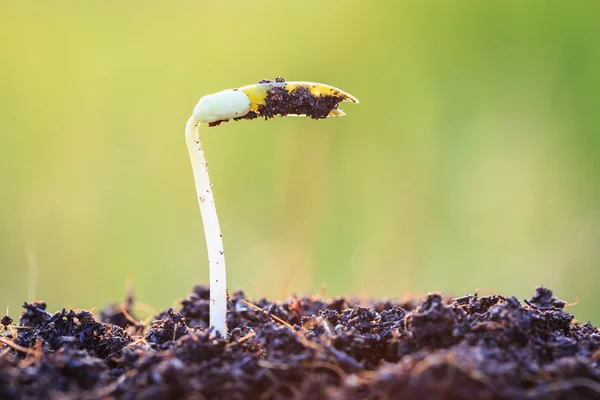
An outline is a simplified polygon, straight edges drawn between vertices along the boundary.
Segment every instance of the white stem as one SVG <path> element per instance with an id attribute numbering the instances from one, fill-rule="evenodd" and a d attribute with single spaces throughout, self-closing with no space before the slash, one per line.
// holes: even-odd
<path id="1" fill-rule="evenodd" d="M 204 228 L 208 254 L 210 283 L 210 326 L 214 327 L 216 333 L 220 333 L 222 337 L 226 337 L 227 330 L 226 321 L 227 301 L 226 270 L 221 231 L 219 224 L 206 161 L 199 137 L 199 124 L 193 116 L 188 121 L 186 127 L 186 141 L 192 165 L 199 205 Z"/>

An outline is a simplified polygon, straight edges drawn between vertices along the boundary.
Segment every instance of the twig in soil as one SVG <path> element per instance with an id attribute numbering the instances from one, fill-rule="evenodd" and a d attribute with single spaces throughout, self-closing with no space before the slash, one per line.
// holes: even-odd
<path id="1" fill-rule="evenodd" d="M 0 342 L 1 342 L 6 345 L 11 347 L 16 350 L 28 354 L 32 354 L 34 350 L 30 348 L 26 348 L 17 344 L 14 343 L 9 340 L 5 339 L 4 337 L 0 337 Z"/>
<path id="2" fill-rule="evenodd" d="M 500 323 L 495 321 L 484 321 L 472 326 L 471 325 L 471 330 L 475 330 L 482 327 L 487 328 L 495 328 L 500 329 L 504 328 L 503 324 Z"/>
<path id="3" fill-rule="evenodd" d="M 289 364 L 279 363 L 275 363 L 267 360 L 261 359 L 260 358 L 257 362 L 258 366 L 270 369 L 283 370 L 288 370 L 294 368 L 293 366 Z"/>
<path id="4" fill-rule="evenodd" d="M 293 326 L 287 322 L 276 316 L 249 302 L 244 299 L 240 299 L 243 303 L 253 308 L 258 311 L 259 311 L 265 315 L 269 316 L 278 322 L 279 322 L 287 327 L 292 330 L 293 330 Z"/>
<path id="5" fill-rule="evenodd" d="M 543 388 L 534 388 L 530 389 L 525 392 L 526 397 L 534 398 L 538 398 L 542 395 L 548 394 L 548 392 L 558 392 L 567 390 L 571 390 L 577 387 L 584 387 L 589 389 L 595 392 L 600 395 L 600 382 L 595 381 L 591 379 L 582 377 L 567 380 L 554 382 L 550 382 L 544 385 Z"/>
<path id="6" fill-rule="evenodd" d="M 41 361 L 43 354 L 43 348 L 42 343 L 39 339 L 33 346 L 28 354 L 33 355 L 33 357 L 28 357 L 20 361 L 20 368 L 27 368 L 33 365 L 39 365 Z"/>
<path id="7" fill-rule="evenodd" d="M 146 303 L 140 301 L 135 298 L 131 305 L 132 309 L 141 310 L 139 311 L 148 315 L 145 319 L 139 321 L 145 328 L 152 322 L 153 318 L 157 314 L 157 310 L 152 306 Z"/>
<path id="8" fill-rule="evenodd" d="M 34 365 L 38 365 L 40 364 L 43 353 L 43 349 L 42 342 L 37 340 L 33 348 L 34 361 Z"/>
<path id="9" fill-rule="evenodd" d="M 131 343 L 126 346 L 124 346 L 112 353 L 111 353 L 105 357 L 106 360 L 110 359 L 113 356 L 119 353 L 125 349 L 125 348 L 141 344 L 147 347 L 151 347 L 148 344 L 148 343 L 144 337 L 140 335 L 140 337 Z"/>
<path id="10" fill-rule="evenodd" d="M 329 353 L 333 355 L 340 364 L 346 364 L 351 366 L 356 369 L 362 369 L 363 367 L 357 360 L 352 357 L 347 355 L 331 346 L 327 345 L 322 345 L 324 349 L 328 351 Z"/>
<path id="11" fill-rule="evenodd" d="M 224 347 L 229 348 L 241 343 L 250 338 L 256 336 L 256 334 L 255 332 L 251 332 L 246 335 L 235 341 L 227 344 L 227 345 Z"/>
<path id="12" fill-rule="evenodd" d="M 308 339 L 304 335 L 300 334 L 297 337 L 300 342 L 306 347 L 311 348 L 315 350 L 320 354 L 328 354 L 332 355 L 335 360 L 341 365 L 348 365 L 354 369 L 360 370 L 364 368 L 357 360 L 350 356 L 336 349 L 332 346 L 322 343 L 314 342 Z"/>
<path id="13" fill-rule="evenodd" d="M 489 314 L 489 310 L 485 312 L 476 317 L 470 324 L 470 328 L 472 328 L 477 325 L 479 320 L 485 316 L 486 316 Z"/>
<path id="14" fill-rule="evenodd" d="M 7 326 L 7 330 L 16 329 L 33 329 L 33 327 L 29 326 L 12 325 L 8 325 L 10 326 Z"/>
<path id="15" fill-rule="evenodd" d="M 133 324 L 136 327 L 144 326 L 142 321 L 138 321 L 127 311 L 125 302 L 120 303 L 120 309 L 123 314 L 127 320 Z"/>

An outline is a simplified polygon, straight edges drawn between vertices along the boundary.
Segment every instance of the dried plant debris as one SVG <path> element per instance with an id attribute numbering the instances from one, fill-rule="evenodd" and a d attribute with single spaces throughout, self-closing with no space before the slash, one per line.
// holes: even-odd
<path id="1" fill-rule="evenodd" d="M 250 102 L 250 108 L 245 114 L 231 119 L 238 120 L 249 120 L 261 117 L 268 119 L 278 116 L 305 116 L 316 119 L 345 115 L 343 111 L 338 108 L 339 103 L 346 101 L 358 103 L 358 99 L 340 89 L 328 85 L 311 82 L 288 82 L 279 77 L 274 80 L 261 80 L 256 84 L 232 90 L 244 92 L 248 97 Z M 225 119 L 209 123 L 209 126 L 216 126 L 230 119 Z"/>
<path id="2" fill-rule="evenodd" d="M 303 297 L 275 303 L 263 299 L 254 304 L 248 302 L 240 291 L 230 297 L 228 319 L 229 339 L 214 339 L 208 329 L 208 288 L 198 287 L 182 302 L 180 310 L 169 309 L 157 316 L 145 333 L 136 336 L 117 325 L 99 322 L 87 311 L 61 311 L 50 315 L 44 303 L 25 304 L 18 329 L 9 329 L 0 336 L 0 399 L 78 399 L 82 398 L 135 399 L 197 398 L 202 399 L 282 399 L 287 398 L 326 399 L 600 399 L 600 331 L 589 323 L 579 324 L 564 310 L 565 302 L 554 298 L 550 290 L 539 287 L 531 299 L 522 303 L 514 297 L 469 295 L 451 300 L 432 293 L 421 301 L 378 301 L 360 305 L 355 301 L 340 298 L 326 301 Z"/>
<path id="3" fill-rule="evenodd" d="M 140 334 L 144 327 L 143 322 L 136 320 L 132 317 L 134 304 L 135 304 L 135 297 L 131 291 L 127 296 L 125 302 L 105 306 L 100 313 L 100 321 L 104 323 L 118 326 L 124 329 L 131 334 Z"/>

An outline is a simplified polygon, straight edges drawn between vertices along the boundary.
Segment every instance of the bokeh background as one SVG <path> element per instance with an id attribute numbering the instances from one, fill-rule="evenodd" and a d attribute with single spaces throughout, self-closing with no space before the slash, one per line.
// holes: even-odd
<path id="1" fill-rule="evenodd" d="M 429 1 L 313 1 L 295 2 L 180 2 L 168 5 L 149 2 L 0 2 L 0 306 L 8 306 L 13 317 L 24 300 L 35 298 L 49 301 L 49 309 L 98 307 L 122 300 L 131 286 L 139 299 L 158 309 L 169 306 L 208 276 L 203 232 L 182 129 L 201 95 L 274 77 L 322 82 L 337 86 L 361 99 L 361 105 L 346 104 L 347 117 L 320 121 L 298 118 L 229 123 L 203 132 L 225 242 L 230 290 L 243 287 L 250 297 L 318 293 L 325 286 L 328 295 L 352 294 L 368 297 L 422 295 L 435 289 L 459 296 L 479 288 L 525 298 L 541 283 L 569 302 L 580 296 L 580 304 L 569 309 L 580 319 L 600 323 L 600 206 L 600 38 L 598 1 L 505 1 L 501 2 Z"/>

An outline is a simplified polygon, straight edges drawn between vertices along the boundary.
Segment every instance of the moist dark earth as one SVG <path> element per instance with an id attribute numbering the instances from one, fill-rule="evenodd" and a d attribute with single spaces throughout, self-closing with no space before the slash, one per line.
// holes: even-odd
<path id="1" fill-rule="evenodd" d="M 269 89 L 265 98 L 265 104 L 259 106 L 257 111 L 251 111 L 242 117 L 232 118 L 235 120 L 250 120 L 262 117 L 266 120 L 276 116 L 299 115 L 305 115 L 313 119 L 322 119 L 327 117 L 332 110 L 337 109 L 339 103 L 345 100 L 346 96 L 341 94 L 337 96 L 331 95 L 323 95 L 317 96 L 313 95 L 307 87 L 300 86 L 290 91 L 281 86 L 276 86 Z M 286 83 L 285 78 L 277 77 L 274 81 L 265 79 L 258 81 L 259 84 L 266 83 Z M 228 120 L 220 120 L 208 124 L 211 128 L 220 124 Z"/>
<path id="2" fill-rule="evenodd" d="M 269 89 L 265 98 L 265 105 L 260 106 L 256 113 L 252 112 L 245 116 L 237 119 L 252 119 L 262 117 L 266 120 L 276 116 L 297 115 L 305 115 L 313 119 L 319 119 L 326 118 L 332 110 L 336 109 L 339 103 L 347 98 L 341 94 L 337 96 L 327 95 L 323 95 L 317 96 L 313 95 L 307 87 L 300 86 L 288 92 L 284 87 L 276 86 Z M 258 81 L 259 84 L 264 83 L 286 83 L 285 78 L 278 77 L 273 81 L 265 79 Z"/>
<path id="3" fill-rule="evenodd" d="M 159 314 L 146 326 L 132 317 L 135 300 L 130 298 L 120 306 L 108 307 L 97 317 L 88 311 L 74 310 L 49 313 L 44 302 L 25 304 L 18 325 L 6 316 L 0 322 L 0 399 L 11 399 L 399 399 L 600 399 L 600 331 L 590 323 L 579 324 L 564 310 L 566 303 L 553 297 L 550 289 L 538 288 L 532 298 L 521 302 L 514 297 L 469 295 L 452 300 L 433 293 L 420 300 L 357 302 L 341 298 L 326 301 L 305 297 L 273 303 L 263 299 L 252 305 L 241 291 L 230 297 L 228 320 L 230 338 L 215 338 L 207 327 L 209 315 L 209 291 L 199 285 L 175 310 L 169 309 Z"/>

